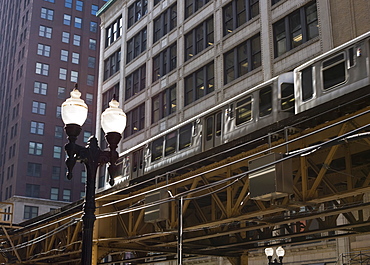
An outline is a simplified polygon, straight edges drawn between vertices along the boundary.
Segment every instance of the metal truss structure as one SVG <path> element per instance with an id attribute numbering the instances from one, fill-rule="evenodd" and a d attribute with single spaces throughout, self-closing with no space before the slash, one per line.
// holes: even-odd
<path id="1" fill-rule="evenodd" d="M 303 122 L 293 122 L 282 130 L 270 133 L 253 142 L 244 142 L 221 154 L 215 151 L 215 156 L 210 156 L 194 165 L 184 165 L 183 170 L 148 179 L 143 178 L 131 182 L 129 186 L 119 185 L 96 195 L 97 207 L 94 235 L 93 260 L 95 264 L 113 264 L 121 262 L 136 264 L 176 258 L 179 242 L 179 231 L 181 231 L 183 257 L 202 256 L 225 256 L 234 264 L 247 264 L 248 251 L 276 245 L 288 246 L 293 244 L 332 239 L 370 232 L 370 201 L 366 196 L 370 191 L 370 140 L 369 136 L 370 106 L 362 106 L 354 112 L 333 116 L 335 112 L 323 113 L 316 117 L 300 117 Z M 60 210 L 34 219 L 20 228 L 3 227 L 2 242 L 0 250 L 4 264 L 79 264 L 81 244 L 81 201 Z M 248 163 L 252 160 L 270 153 L 284 154 L 273 165 L 287 161 L 291 162 L 291 169 L 284 177 L 292 180 L 293 189 L 291 194 L 260 200 L 251 197 L 249 176 L 252 172 Z M 258 170 L 264 171 L 271 164 Z M 178 214 L 179 206 L 183 211 Z"/>

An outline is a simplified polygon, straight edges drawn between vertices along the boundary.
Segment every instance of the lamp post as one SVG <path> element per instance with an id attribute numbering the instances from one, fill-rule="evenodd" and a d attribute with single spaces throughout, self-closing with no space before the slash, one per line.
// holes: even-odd
<path id="1" fill-rule="evenodd" d="M 276 258 L 272 261 L 273 256 L 274 252 L 274 249 L 272 248 L 267 248 L 265 249 L 265 253 L 268 259 L 268 265 L 276 264 L 278 265 L 282 265 L 283 263 L 282 261 L 285 254 L 285 250 L 280 246 L 276 249 L 276 254 L 279 260 L 279 262 Z"/>
<path id="2" fill-rule="evenodd" d="M 95 219 L 95 184 L 98 167 L 109 163 L 108 171 L 110 176 L 109 184 L 114 185 L 114 176 L 117 169 L 115 163 L 118 158 L 118 154 L 116 150 L 118 144 L 122 137 L 121 135 L 126 125 L 126 115 L 119 107 L 119 103 L 114 99 L 109 103 L 109 107 L 101 114 L 101 126 L 105 133 L 105 138 L 108 144 L 109 150 L 103 151 L 99 148 L 97 140 L 95 136 L 91 136 L 87 142 L 87 146 L 81 146 L 76 143 L 77 138 L 87 117 L 88 108 L 84 101 L 80 99 L 81 93 L 78 91 L 76 83 L 75 89 L 71 93 L 71 98 L 67 99 L 62 105 L 62 119 L 65 125 L 65 130 L 69 141 L 65 146 L 65 150 L 67 154 L 66 165 L 68 170 L 67 177 L 69 179 L 73 178 L 72 170 L 77 161 L 84 164 L 86 169 L 86 174 L 85 197 L 83 211 L 82 249 L 81 260 L 81 265 L 91 265 L 92 261 L 92 253 L 93 231 Z"/>

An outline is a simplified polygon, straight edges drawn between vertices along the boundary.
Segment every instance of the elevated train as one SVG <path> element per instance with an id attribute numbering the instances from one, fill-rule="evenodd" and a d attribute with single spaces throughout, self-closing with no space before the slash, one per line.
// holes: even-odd
<path id="1" fill-rule="evenodd" d="M 335 108 L 339 98 L 345 103 L 349 96 L 356 97 L 369 96 L 370 88 L 370 31 L 295 68 L 293 72 L 284 73 L 252 88 L 248 88 L 239 94 L 200 114 L 167 130 L 144 142 L 120 154 L 121 175 L 116 178 L 116 182 L 134 183 L 139 182 L 142 177 L 151 177 L 177 170 L 186 163 L 195 162 L 217 152 L 224 150 L 231 146 L 236 146 L 243 138 L 252 139 L 259 134 L 254 133 L 265 129 L 277 124 L 282 124 L 288 120 L 292 121 L 307 114 L 311 110 L 329 103 L 333 104 L 326 108 Z"/>

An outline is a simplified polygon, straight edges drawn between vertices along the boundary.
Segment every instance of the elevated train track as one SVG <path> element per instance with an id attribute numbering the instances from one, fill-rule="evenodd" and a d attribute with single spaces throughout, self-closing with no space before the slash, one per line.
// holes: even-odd
<path id="1" fill-rule="evenodd" d="M 233 151 L 220 153 L 212 158 L 193 165 L 191 171 L 170 172 L 161 176 L 133 182 L 128 186 L 119 185 L 96 195 L 97 205 L 93 253 L 95 262 L 105 265 L 104 258 L 109 256 L 112 261 L 139 264 L 159 259 L 173 259 L 177 253 L 178 217 L 177 213 L 179 198 L 183 196 L 183 253 L 187 256 L 225 256 L 234 264 L 241 264 L 243 256 L 249 251 L 275 245 L 291 245 L 367 233 L 370 231 L 370 203 L 364 195 L 370 193 L 370 137 L 365 133 L 369 132 L 370 106 L 365 107 L 370 97 L 366 96 L 351 105 L 350 114 L 346 105 L 309 119 L 303 119 L 290 127 L 288 134 L 283 131 L 272 131 L 259 139 L 259 145 L 249 149 L 242 145 L 233 147 Z M 9 264 L 79 264 L 81 241 L 81 201 L 63 208 L 58 212 L 50 213 L 23 223 L 21 228 L 2 228 L 8 233 L 1 236 L 3 261 Z M 288 173 L 293 182 L 293 192 L 279 197 L 259 200 L 251 198 L 249 176 L 252 172 L 247 162 L 270 153 L 283 153 L 281 160 L 291 160 L 291 169 Z M 147 217 L 153 209 L 160 211 L 159 216 L 148 222 Z M 149 200 L 151 194 L 157 191 L 162 195 L 161 199 Z M 345 109 L 347 114 L 335 118 L 334 113 L 339 113 Z"/>

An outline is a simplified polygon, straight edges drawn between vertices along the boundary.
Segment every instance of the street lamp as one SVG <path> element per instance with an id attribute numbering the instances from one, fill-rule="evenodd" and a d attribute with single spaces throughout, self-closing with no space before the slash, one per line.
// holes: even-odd
<path id="1" fill-rule="evenodd" d="M 273 262 L 272 259 L 274 253 L 274 249 L 272 248 L 267 248 L 265 249 L 265 253 L 268 259 L 268 265 L 276 264 L 281 265 L 284 263 L 282 261 L 285 254 L 285 250 L 280 246 L 276 249 L 276 254 L 279 260 L 279 261 L 275 258 Z"/>
<path id="2" fill-rule="evenodd" d="M 69 94 L 72 96 L 63 103 L 61 109 L 62 119 L 65 125 L 65 130 L 69 141 L 65 146 L 65 150 L 67 154 L 66 165 L 68 170 L 67 177 L 69 179 L 73 178 L 72 170 L 77 161 L 85 164 L 86 172 L 85 199 L 83 209 L 84 213 L 82 217 L 83 223 L 81 265 L 91 265 L 92 259 L 92 252 L 93 230 L 95 219 L 95 180 L 98 167 L 109 163 L 108 171 L 110 176 L 109 184 L 114 185 L 114 177 L 118 168 L 115 163 L 118 158 L 118 154 L 116 150 L 118 144 L 122 137 L 121 135 L 126 125 L 126 115 L 119 107 L 119 103 L 114 99 L 109 103 L 109 107 L 101 114 L 101 126 L 105 133 L 105 138 L 108 144 L 109 150 L 103 151 L 99 148 L 97 140 L 95 136 L 91 136 L 87 142 L 87 146 L 81 146 L 76 144 L 77 137 L 80 133 L 83 125 L 87 117 L 88 108 L 84 101 L 80 99 L 81 93 L 78 91 L 76 83 L 75 89 Z"/>

